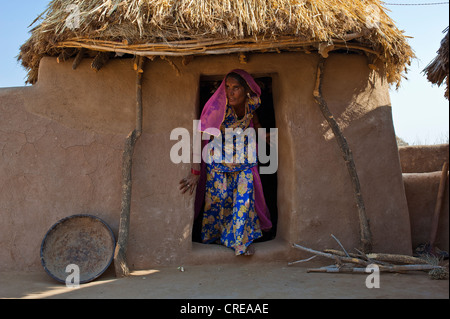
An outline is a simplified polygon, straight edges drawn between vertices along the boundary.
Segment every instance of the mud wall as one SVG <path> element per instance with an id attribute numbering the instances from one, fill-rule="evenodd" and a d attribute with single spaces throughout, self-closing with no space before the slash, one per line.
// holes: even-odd
<path id="1" fill-rule="evenodd" d="M 359 221 L 350 179 L 339 148 L 329 127 L 312 96 L 318 59 L 315 55 L 291 53 L 287 54 L 254 54 L 244 66 L 235 55 L 196 58 L 186 66 L 181 59 L 172 59 L 176 67 L 161 59 L 147 63 L 143 81 L 144 124 L 143 133 L 136 146 L 134 155 L 131 224 L 128 257 L 131 268 L 141 268 L 162 265 L 288 260 L 299 257 L 300 253 L 290 246 L 295 242 L 315 249 L 339 248 L 330 235 L 334 234 L 349 250 L 359 246 Z M 113 60 L 99 72 L 91 71 L 89 59 L 84 60 L 77 70 L 72 70 L 70 61 L 58 65 L 53 58 L 44 58 L 41 63 L 38 83 L 32 87 L 0 89 L 0 147 L 2 158 L 0 165 L 0 269 L 41 269 L 39 258 L 40 243 L 48 229 L 61 218 L 80 213 L 96 215 L 106 221 L 117 235 L 119 221 L 121 192 L 121 154 L 126 135 L 135 127 L 135 74 L 130 59 Z M 191 241 L 194 203 L 193 196 L 179 194 L 177 182 L 189 172 L 190 164 L 172 164 L 169 153 L 175 142 L 169 139 L 173 128 L 182 127 L 192 130 L 192 120 L 198 115 L 199 83 L 201 76 L 221 76 L 234 68 L 243 68 L 255 75 L 268 75 L 272 77 L 275 114 L 279 137 L 278 190 L 278 229 L 276 239 L 256 246 L 257 254 L 244 260 L 235 257 L 232 251 L 216 245 L 202 245 Z M 332 54 L 326 61 L 323 93 L 353 152 L 373 236 L 375 252 L 411 253 L 411 237 L 408 211 L 394 131 L 387 82 L 367 67 L 367 61 L 363 56 Z"/>
<path id="2" fill-rule="evenodd" d="M 413 250 L 419 246 L 430 242 L 430 236 L 432 229 L 433 221 L 438 195 L 439 187 L 442 174 L 443 163 L 449 161 L 449 144 L 441 145 L 413 146 L 400 147 L 399 150 L 407 200 L 411 224 L 411 231 Z M 435 245 L 440 249 L 449 252 L 449 193 L 448 176 L 445 185 L 444 196 L 438 222 L 438 231 Z"/>

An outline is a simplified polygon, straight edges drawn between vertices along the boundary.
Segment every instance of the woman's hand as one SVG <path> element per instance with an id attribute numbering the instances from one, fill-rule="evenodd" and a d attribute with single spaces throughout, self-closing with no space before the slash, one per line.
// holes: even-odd
<path id="1" fill-rule="evenodd" d="M 200 175 L 196 175 L 191 172 L 188 176 L 184 178 L 179 182 L 180 185 L 179 190 L 180 188 L 182 194 L 186 193 L 189 189 L 190 191 L 191 196 L 192 195 L 195 188 L 199 181 L 200 177 Z"/>

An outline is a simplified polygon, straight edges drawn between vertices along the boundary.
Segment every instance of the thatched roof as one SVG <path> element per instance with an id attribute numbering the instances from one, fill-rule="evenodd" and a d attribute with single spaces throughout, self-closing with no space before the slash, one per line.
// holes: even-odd
<path id="1" fill-rule="evenodd" d="M 113 52 L 149 56 L 181 56 L 245 52 L 318 51 L 324 55 L 330 50 L 357 51 L 369 55 L 371 67 L 382 66 L 390 83 L 400 83 L 401 78 L 414 55 L 402 32 L 398 30 L 379 0 L 169 0 L 53 0 L 42 15 L 40 24 L 32 29 L 30 39 L 21 47 L 19 59 L 29 72 L 27 83 L 34 83 L 37 79 L 39 61 L 44 56 L 74 55 L 75 49 L 85 48 L 91 51 Z"/>
<path id="2" fill-rule="evenodd" d="M 439 86 L 445 81 L 447 86 L 444 96 L 449 100 L 449 26 L 442 32 L 446 34 L 442 40 L 441 45 L 434 60 L 422 71 L 426 74 L 427 78 L 430 82 Z"/>

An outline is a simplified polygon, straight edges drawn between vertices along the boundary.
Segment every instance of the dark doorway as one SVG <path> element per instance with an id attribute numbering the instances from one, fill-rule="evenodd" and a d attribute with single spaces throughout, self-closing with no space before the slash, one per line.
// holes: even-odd
<path id="1" fill-rule="evenodd" d="M 272 85 L 272 76 L 264 75 L 266 76 L 254 76 L 255 80 L 261 88 L 261 105 L 256 111 L 262 127 L 268 132 L 272 128 L 276 128 L 275 116 L 273 100 Z M 260 174 L 260 176 L 263 187 L 265 199 L 270 212 L 273 228 L 269 231 L 263 232 L 264 236 L 256 241 L 260 242 L 274 239 L 276 235 L 278 217 L 277 200 L 277 173 L 272 174 Z M 199 94 L 199 109 L 198 118 L 199 118 L 204 106 L 208 100 L 220 85 L 223 77 L 203 77 L 200 79 Z M 202 242 L 200 237 L 203 212 L 201 210 L 194 222 L 192 240 L 195 242 Z M 274 150 L 267 147 L 267 155 Z M 264 164 L 259 161 L 259 166 L 265 166 L 271 163 Z M 201 207 L 205 206 L 201 203 Z"/>

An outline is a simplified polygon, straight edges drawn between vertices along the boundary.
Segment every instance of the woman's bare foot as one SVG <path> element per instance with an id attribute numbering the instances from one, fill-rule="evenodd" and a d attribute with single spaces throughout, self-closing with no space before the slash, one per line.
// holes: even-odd
<path id="1" fill-rule="evenodd" d="M 255 253 L 255 249 L 253 244 L 252 244 L 248 246 L 247 249 L 244 254 L 246 256 L 250 256 L 254 254 Z"/>

